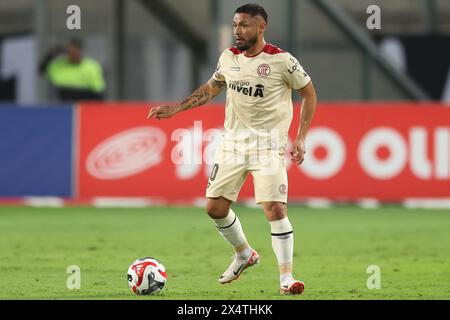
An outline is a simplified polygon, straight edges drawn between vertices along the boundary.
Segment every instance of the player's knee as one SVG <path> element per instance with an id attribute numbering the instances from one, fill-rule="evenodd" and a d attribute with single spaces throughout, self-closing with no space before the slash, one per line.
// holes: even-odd
<path id="1" fill-rule="evenodd" d="M 223 201 L 220 200 L 220 198 L 214 199 L 209 198 L 207 201 L 206 206 L 206 212 L 211 218 L 216 219 L 220 219 L 225 218 L 228 214 L 230 206 L 227 202 Z"/>
<path id="2" fill-rule="evenodd" d="M 284 203 L 277 202 L 273 202 L 270 206 L 270 216 L 271 220 L 278 220 L 282 219 L 287 216 L 286 207 Z"/>

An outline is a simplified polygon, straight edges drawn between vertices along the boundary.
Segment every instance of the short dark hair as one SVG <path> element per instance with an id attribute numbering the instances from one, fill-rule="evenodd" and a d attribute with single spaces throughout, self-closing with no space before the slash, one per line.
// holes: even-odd
<path id="1" fill-rule="evenodd" d="M 264 18 L 264 19 L 267 24 L 268 20 L 268 16 L 267 13 L 263 7 L 257 4 L 253 3 L 249 3 L 242 6 L 236 9 L 235 13 L 245 13 L 249 14 L 253 17 L 258 15 Z"/>

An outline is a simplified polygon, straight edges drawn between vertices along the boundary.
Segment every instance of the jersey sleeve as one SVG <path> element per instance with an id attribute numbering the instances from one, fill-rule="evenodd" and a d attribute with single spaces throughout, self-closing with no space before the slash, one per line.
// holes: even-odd
<path id="1" fill-rule="evenodd" d="M 222 62 L 224 54 L 222 54 L 219 59 L 217 65 L 215 72 L 213 74 L 212 78 L 217 81 L 219 82 L 223 82 L 226 81 L 224 74 L 223 75 Z"/>
<path id="2" fill-rule="evenodd" d="M 304 69 L 295 57 L 288 53 L 287 52 L 285 59 L 285 68 L 283 74 L 284 80 L 288 86 L 294 90 L 298 90 L 303 88 L 312 80 L 309 76 L 304 70 Z"/>

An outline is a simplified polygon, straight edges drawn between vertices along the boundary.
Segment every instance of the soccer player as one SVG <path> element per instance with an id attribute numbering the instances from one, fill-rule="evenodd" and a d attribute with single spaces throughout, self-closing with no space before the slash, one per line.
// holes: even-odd
<path id="1" fill-rule="evenodd" d="M 221 145 L 217 150 L 215 163 L 208 182 L 206 193 L 207 200 L 206 211 L 213 220 L 220 233 L 234 248 L 235 252 L 232 263 L 219 279 L 222 284 L 236 280 L 245 269 L 259 263 L 260 258 L 257 252 L 249 245 L 238 217 L 231 208 L 231 204 L 237 200 L 238 194 L 248 174 L 252 174 L 254 182 L 255 199 L 262 207 L 271 228 L 272 246 L 279 264 L 281 294 L 301 294 L 305 288 L 303 283 L 292 276 L 293 252 L 293 230 L 287 215 L 287 176 L 285 160 L 289 128 L 291 123 L 293 110 L 290 90 L 296 90 L 303 98 L 298 133 L 293 145 L 290 159 L 299 166 L 304 160 L 306 135 L 315 111 L 317 102 L 315 90 L 310 78 L 296 59 L 292 55 L 265 41 L 264 36 L 268 20 L 268 16 L 264 8 L 256 4 L 246 4 L 236 9 L 233 21 L 235 46 L 225 50 L 221 55 L 216 70 L 210 79 L 181 103 L 170 106 L 164 105 L 150 108 L 148 118 L 167 119 L 179 112 L 203 105 L 227 88 L 225 122 Z"/>

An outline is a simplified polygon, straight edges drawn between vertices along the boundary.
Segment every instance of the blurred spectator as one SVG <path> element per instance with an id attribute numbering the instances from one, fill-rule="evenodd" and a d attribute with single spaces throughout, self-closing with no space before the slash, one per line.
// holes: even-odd
<path id="1" fill-rule="evenodd" d="M 39 70 L 41 74 L 45 75 L 55 89 L 59 100 L 64 101 L 89 100 L 98 100 L 103 99 L 105 84 L 101 65 L 93 59 L 88 57 L 83 57 L 81 40 L 73 39 L 64 46 L 59 46 L 50 50 L 40 63 Z"/>

